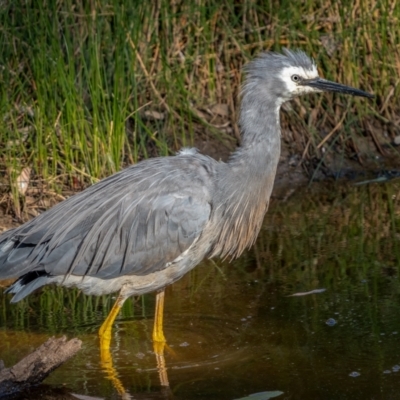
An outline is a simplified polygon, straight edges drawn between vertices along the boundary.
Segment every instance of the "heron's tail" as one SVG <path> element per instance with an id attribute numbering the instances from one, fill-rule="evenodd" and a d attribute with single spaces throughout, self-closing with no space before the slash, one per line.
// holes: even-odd
<path id="1" fill-rule="evenodd" d="M 11 303 L 15 303 L 21 300 L 34 291 L 39 288 L 51 282 L 51 277 L 44 271 L 32 271 L 22 276 L 15 282 L 9 287 L 4 292 L 14 294 L 13 298 L 11 299 Z"/>
<path id="2" fill-rule="evenodd" d="M 24 242 L 20 235 L 16 235 L 17 228 L 8 231 L 0 235 L 0 279 L 9 279 L 19 277 L 21 277 L 35 269 L 39 269 L 38 264 L 40 257 L 45 250 L 46 246 L 42 244 L 38 246 L 34 243 Z"/>

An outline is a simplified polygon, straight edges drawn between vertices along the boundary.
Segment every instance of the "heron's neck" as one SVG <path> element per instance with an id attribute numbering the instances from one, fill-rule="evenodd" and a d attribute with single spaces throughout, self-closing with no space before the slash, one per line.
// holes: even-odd
<path id="1" fill-rule="evenodd" d="M 218 189 L 215 194 L 216 210 L 214 214 L 216 230 L 218 237 L 210 252 L 210 257 L 215 255 L 237 257 L 248 247 L 253 244 L 261 227 L 264 216 L 267 209 L 274 182 L 280 154 L 280 139 L 279 110 L 277 104 L 257 103 L 251 98 L 245 96 L 242 101 L 242 109 L 240 119 L 240 124 L 242 131 L 242 144 L 231 157 L 226 165 L 222 165 L 216 186 Z"/>
<path id="2" fill-rule="evenodd" d="M 265 93 L 257 93 L 257 91 L 249 91 L 244 93 L 242 100 L 239 122 L 241 130 L 241 145 L 231 157 L 227 164 L 238 167 L 242 166 L 244 170 L 249 168 L 263 173 L 265 177 L 270 178 L 271 172 L 275 177 L 275 170 L 279 159 L 280 151 L 280 139 L 281 133 L 279 112 L 280 108 L 280 104 L 275 101 L 271 101 L 266 98 Z"/>

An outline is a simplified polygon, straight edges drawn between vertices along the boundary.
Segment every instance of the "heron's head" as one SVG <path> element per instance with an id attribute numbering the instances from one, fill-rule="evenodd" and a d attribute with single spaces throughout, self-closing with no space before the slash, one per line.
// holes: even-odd
<path id="1" fill-rule="evenodd" d="M 255 86 L 262 90 L 269 99 L 276 102 L 279 105 L 295 97 L 308 93 L 328 91 L 372 98 L 374 96 L 366 92 L 347 86 L 320 78 L 317 69 L 315 62 L 302 51 L 299 50 L 295 51 L 283 49 L 283 54 L 272 52 L 267 52 L 263 53 L 250 62 L 245 68 L 247 75 L 244 91 L 247 89 L 253 90 Z"/>

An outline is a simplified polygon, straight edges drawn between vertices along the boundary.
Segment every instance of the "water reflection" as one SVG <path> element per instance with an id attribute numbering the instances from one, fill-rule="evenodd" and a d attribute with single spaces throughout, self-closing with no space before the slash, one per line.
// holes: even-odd
<path id="1" fill-rule="evenodd" d="M 155 356 L 151 339 L 154 296 L 150 295 L 126 302 L 114 329 L 111 346 L 113 375 L 132 398 L 221 399 L 238 399 L 259 392 L 266 398 L 272 393 L 284 392 L 278 399 L 397 399 L 400 388 L 400 321 L 398 308 L 400 291 L 399 272 L 399 183 L 355 187 L 315 188 L 301 191 L 286 202 L 273 204 L 255 247 L 234 263 L 207 261 L 166 291 L 165 334 L 172 351 L 164 352 L 169 391 L 160 382 L 160 361 Z M 98 345 L 97 330 L 114 301 L 110 297 L 94 298 L 83 296 L 75 291 L 52 288 L 15 305 L 9 305 L 7 296 L 0 295 L 0 356 L 8 367 L 54 334 L 66 333 L 84 340 L 83 349 L 77 356 L 51 375 L 46 382 L 53 387 L 63 385 L 71 392 L 110 399 L 120 398 L 109 370 L 101 366 Z M 290 295 L 322 288 L 327 291 L 303 296 Z"/>

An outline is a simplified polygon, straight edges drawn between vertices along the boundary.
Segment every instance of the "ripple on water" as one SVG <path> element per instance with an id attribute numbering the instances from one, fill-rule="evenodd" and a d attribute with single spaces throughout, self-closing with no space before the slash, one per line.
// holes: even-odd
<path id="1" fill-rule="evenodd" d="M 164 327 L 168 345 L 172 352 L 165 351 L 169 369 L 182 369 L 199 368 L 212 365 L 219 366 L 230 363 L 242 361 L 250 356 L 245 345 L 242 340 L 242 335 L 243 331 L 246 327 L 240 319 L 236 320 L 213 315 L 179 314 L 175 314 L 172 316 L 167 315 Z M 153 320 L 146 320 L 142 326 L 147 332 L 151 332 Z M 153 363 L 149 367 L 143 366 L 144 369 L 155 368 Z M 119 353 L 118 357 L 122 362 L 124 356 Z M 136 322 L 127 322 L 124 324 L 133 324 Z M 126 357 L 131 357 L 128 351 Z"/>

